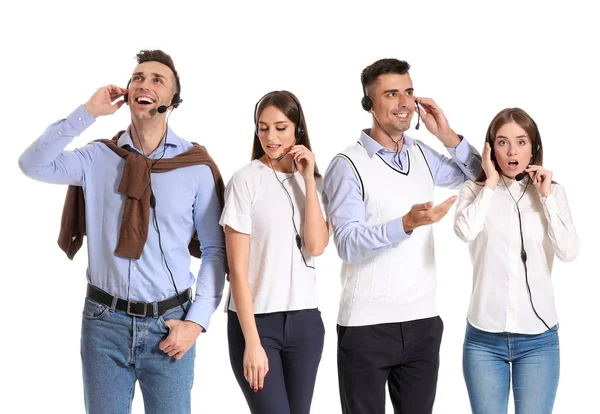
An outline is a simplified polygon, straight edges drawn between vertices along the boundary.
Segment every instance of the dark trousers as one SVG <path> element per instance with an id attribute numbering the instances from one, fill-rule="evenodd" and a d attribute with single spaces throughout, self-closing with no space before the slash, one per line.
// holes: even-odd
<path id="1" fill-rule="evenodd" d="M 235 376 L 243 392 L 252 413 L 257 414 L 308 414 L 310 410 L 318 366 L 320 362 L 324 341 L 324 327 L 319 309 L 260 314 L 254 315 L 261 342 L 269 361 L 269 371 L 265 378 L 263 391 L 254 392 L 244 377 L 243 360 L 245 342 L 237 314 L 231 311 L 228 312 L 228 333 L 230 360 Z"/>
<path id="2" fill-rule="evenodd" d="M 439 351 L 443 329 L 442 319 L 438 316 L 430 318 L 405 322 L 353 327 L 345 327 L 338 325 L 338 375 L 342 410 L 344 414 L 385 414 L 385 386 L 387 381 L 391 399 L 395 413 L 408 414 L 424 414 L 432 412 L 436 391 L 439 363 Z"/>

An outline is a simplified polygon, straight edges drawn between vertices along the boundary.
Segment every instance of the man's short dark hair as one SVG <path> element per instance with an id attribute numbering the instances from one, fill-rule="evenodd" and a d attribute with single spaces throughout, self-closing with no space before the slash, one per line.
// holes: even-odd
<path id="1" fill-rule="evenodd" d="M 364 90 L 365 90 L 375 82 L 380 75 L 387 74 L 396 74 L 403 75 L 408 73 L 410 66 L 407 62 L 396 59 L 380 59 L 364 69 L 361 74 L 361 80 Z"/>
<path id="2" fill-rule="evenodd" d="M 136 56 L 138 64 L 151 61 L 155 61 L 165 65 L 171 69 L 173 73 L 175 78 L 176 88 L 177 88 L 176 93 L 180 94 L 181 88 L 179 77 L 173 61 L 171 56 L 161 50 L 141 50 Z"/>

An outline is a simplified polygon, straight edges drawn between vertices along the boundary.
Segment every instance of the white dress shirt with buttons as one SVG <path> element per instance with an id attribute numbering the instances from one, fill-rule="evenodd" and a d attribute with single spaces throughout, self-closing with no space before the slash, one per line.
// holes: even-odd
<path id="1" fill-rule="evenodd" d="M 543 198 L 527 177 L 521 181 L 501 179 L 494 190 L 472 181 L 466 182 L 461 191 L 457 202 L 454 229 L 459 238 L 468 243 L 473 266 L 473 287 L 468 314 L 469 323 L 479 329 L 490 332 L 506 332 L 528 334 L 539 334 L 547 329 L 534 313 L 526 285 L 525 268 L 521 259 L 521 240 L 516 200 L 521 214 L 524 245 L 527 256 L 527 272 L 533 303 L 540 317 L 551 327 L 556 324 L 558 319 L 555 307 L 551 275 L 554 256 L 566 262 L 574 259 L 578 254 L 579 240 L 573 224 L 564 188 L 558 184 L 552 184 L 550 196 Z"/>

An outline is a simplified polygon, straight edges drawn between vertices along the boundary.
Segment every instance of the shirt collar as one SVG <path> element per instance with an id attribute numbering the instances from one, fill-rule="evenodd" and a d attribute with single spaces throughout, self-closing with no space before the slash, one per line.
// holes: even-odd
<path id="1" fill-rule="evenodd" d="M 179 147 L 181 146 L 181 138 L 176 135 L 169 127 L 166 135 L 166 144 L 164 141 L 165 139 L 161 140 L 159 147 L 165 143 L 166 146 Z M 129 126 L 126 131 L 122 134 L 118 140 L 117 145 L 121 147 L 128 145 L 132 148 L 137 148 L 133 143 L 130 131 L 131 131 L 131 126 Z"/>
<path id="2" fill-rule="evenodd" d="M 376 153 L 392 152 L 394 151 L 384 147 L 376 141 L 370 136 L 371 129 L 364 129 L 361 133 L 360 137 L 359 142 L 364 147 L 368 154 L 371 159 Z M 405 134 L 404 135 L 404 141 L 401 153 L 407 150 L 414 144 L 414 140 Z"/>

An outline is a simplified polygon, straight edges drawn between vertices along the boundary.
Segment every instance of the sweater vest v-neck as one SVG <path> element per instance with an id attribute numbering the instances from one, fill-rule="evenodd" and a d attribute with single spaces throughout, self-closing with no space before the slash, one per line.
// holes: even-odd
<path id="1" fill-rule="evenodd" d="M 338 316 L 338 323 L 343 326 L 359 326 L 409 321 L 436 316 L 436 272 L 432 226 L 426 225 L 415 229 L 410 236 L 400 243 L 353 264 L 343 263 L 341 271 L 342 291 Z M 417 141 L 407 149 L 407 164 L 404 171 L 390 165 L 377 153 L 370 157 L 360 142 L 343 151 L 339 156 L 346 158 L 356 173 L 361 188 L 365 209 L 366 226 L 377 226 L 398 218 L 408 213 L 413 205 L 432 201 L 434 185 L 432 173 L 422 150 Z"/>

